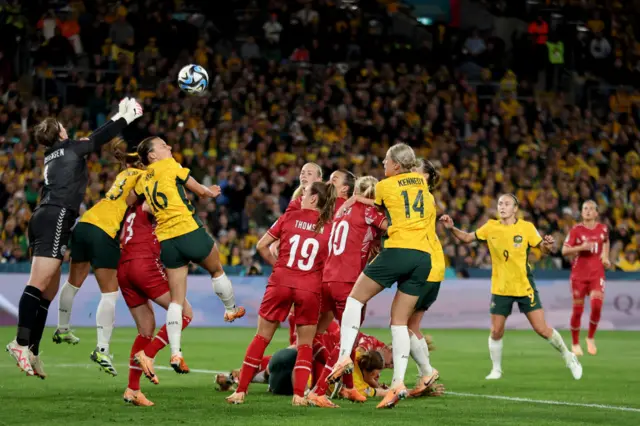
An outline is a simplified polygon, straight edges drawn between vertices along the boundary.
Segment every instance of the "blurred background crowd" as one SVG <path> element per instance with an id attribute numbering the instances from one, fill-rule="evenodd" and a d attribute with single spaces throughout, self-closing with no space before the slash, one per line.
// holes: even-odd
<path id="1" fill-rule="evenodd" d="M 5 263 L 28 261 L 26 229 L 42 183 L 43 151 L 34 144 L 30 128 L 45 116 L 57 116 L 67 127 L 71 138 L 85 137 L 110 116 L 123 96 L 134 96 L 144 103 L 145 115 L 123 134 L 131 149 L 144 136 L 160 135 L 173 147 L 174 156 L 202 183 L 221 185 L 224 194 L 215 200 L 194 200 L 202 219 L 217 240 L 224 263 L 247 275 L 264 273 L 254 249 L 257 240 L 285 209 L 298 182 L 299 168 L 308 160 L 322 165 L 326 177 L 335 169 L 346 168 L 358 175 L 384 176 L 381 162 L 389 145 L 403 141 L 441 168 L 442 183 L 435 191 L 439 212 L 451 214 L 458 225 L 472 230 L 494 215 L 497 194 L 513 191 L 521 201 L 521 217 L 534 222 L 542 234 L 554 234 L 559 249 L 570 227 L 579 220 L 581 201 L 596 199 L 604 222 L 610 227 L 612 263 L 621 271 L 639 271 L 640 219 L 640 91 L 640 26 L 637 1 L 555 0 L 441 1 L 443 8 L 424 16 L 421 1 L 361 0 L 266 0 L 192 1 L 170 0 L 76 1 L 9 0 L 0 6 L 0 262 Z M 490 268 L 488 248 L 461 246 L 440 229 L 449 267 L 464 277 L 470 268 Z M 88 209 L 106 193 L 118 170 L 109 153 L 95 153 L 89 158 L 90 182 L 82 208 Z M 210 72 L 210 88 L 203 96 L 185 96 L 174 85 L 178 69 L 187 63 L 199 63 Z M 559 252 L 543 259 L 533 251 L 529 260 L 538 270 L 569 268 Z"/>

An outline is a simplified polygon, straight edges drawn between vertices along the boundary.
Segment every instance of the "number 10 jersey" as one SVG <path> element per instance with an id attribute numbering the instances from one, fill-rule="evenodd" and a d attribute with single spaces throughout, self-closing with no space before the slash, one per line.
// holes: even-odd
<path id="1" fill-rule="evenodd" d="M 135 188 L 136 194 L 144 196 L 156 220 L 156 236 L 160 242 L 181 236 L 196 230 L 203 225 L 195 213 L 195 209 L 187 198 L 184 187 L 190 175 L 190 170 L 181 166 L 172 158 L 155 162 L 149 165 L 145 174 L 141 176 Z"/>

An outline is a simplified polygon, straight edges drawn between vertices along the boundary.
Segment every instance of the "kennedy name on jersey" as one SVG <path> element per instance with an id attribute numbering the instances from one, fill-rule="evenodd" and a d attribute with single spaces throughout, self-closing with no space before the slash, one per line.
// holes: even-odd
<path id="1" fill-rule="evenodd" d="M 316 225 L 315 223 L 311 223 L 299 220 L 295 220 L 295 226 L 296 228 L 308 231 L 316 232 L 315 227 L 316 229 Z M 318 233 L 323 233 L 324 231 L 324 227 L 322 227 Z"/>
<path id="2" fill-rule="evenodd" d="M 44 162 L 46 164 L 55 159 L 60 157 L 64 156 L 64 147 L 53 152 L 47 156 L 45 157 Z"/>
<path id="3" fill-rule="evenodd" d="M 406 178 L 398 180 L 397 182 L 400 187 L 415 185 L 425 185 L 425 182 L 423 178 L 413 177 L 409 177 L 411 178 Z"/>

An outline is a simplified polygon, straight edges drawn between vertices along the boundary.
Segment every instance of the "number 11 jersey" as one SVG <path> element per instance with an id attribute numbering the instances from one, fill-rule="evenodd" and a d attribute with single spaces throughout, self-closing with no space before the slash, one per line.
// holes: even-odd
<path id="1" fill-rule="evenodd" d="M 320 231 L 315 233 L 315 228 L 319 215 L 317 210 L 303 209 L 286 213 L 277 220 L 267 232 L 274 238 L 280 240 L 279 253 L 271 275 L 267 284 L 300 289 L 320 294 L 322 285 L 322 273 L 328 254 L 329 240 L 332 226 L 331 222 L 326 223 Z"/>
<path id="2" fill-rule="evenodd" d="M 136 194 L 144 196 L 156 220 L 156 236 L 160 242 L 181 236 L 196 230 L 203 225 L 195 213 L 195 209 L 187 198 L 184 187 L 190 175 L 190 170 L 181 166 L 172 158 L 167 159 L 158 161 L 149 165 L 146 172 L 139 180 L 135 188 Z"/>
<path id="3" fill-rule="evenodd" d="M 389 221 L 387 230 L 388 238 L 383 241 L 383 249 L 394 248 L 412 249 L 430 253 L 431 247 L 429 239 L 430 230 L 436 219 L 436 213 L 435 206 L 431 203 L 425 203 L 425 194 L 429 194 L 429 189 L 425 179 L 422 175 L 414 172 L 408 172 L 389 177 L 377 183 L 375 204 L 383 209 Z"/>

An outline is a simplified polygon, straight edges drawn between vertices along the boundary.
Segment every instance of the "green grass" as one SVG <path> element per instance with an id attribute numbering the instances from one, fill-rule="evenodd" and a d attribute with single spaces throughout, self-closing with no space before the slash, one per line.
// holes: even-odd
<path id="1" fill-rule="evenodd" d="M 153 386 L 143 379 L 143 391 L 157 406 L 147 409 L 124 404 L 121 397 L 127 383 L 126 362 L 135 330 L 119 328 L 113 333 L 112 348 L 120 375 L 114 378 L 107 376 L 88 360 L 95 341 L 95 330 L 89 329 L 77 330 L 82 342 L 78 346 L 54 345 L 50 339 L 53 330 L 46 330 L 42 350 L 49 377 L 44 381 L 19 374 L 8 355 L 0 356 L 0 424 L 156 424 L 211 424 L 218 421 L 228 424 L 326 425 L 343 424 L 387 425 L 393 424 L 474 425 L 640 425 L 640 412 L 616 411 L 609 408 L 558 405 L 457 395 L 404 401 L 395 410 L 376 410 L 374 401 L 361 405 L 345 404 L 338 410 L 290 407 L 290 397 L 278 397 L 267 393 L 265 385 L 253 385 L 243 406 L 229 406 L 224 401 L 224 394 L 215 390 L 211 373 L 194 373 L 181 377 L 171 371 L 158 370 L 161 385 Z M 602 332 L 598 334 L 599 353 L 597 357 L 583 356 L 584 378 L 575 382 L 558 354 L 544 341 L 529 331 L 508 331 L 505 339 L 503 380 L 489 383 L 483 379 L 490 369 L 487 350 L 487 331 L 437 330 L 432 333 L 437 349 L 432 355 L 432 363 L 441 373 L 441 380 L 451 392 L 512 397 L 583 404 L 597 404 L 628 407 L 640 410 L 640 340 L 637 332 Z M 226 370 L 240 367 L 246 346 L 255 331 L 248 329 L 227 328 L 223 329 L 187 329 L 183 335 L 183 351 L 191 369 Z M 267 352 L 286 346 L 286 331 L 280 330 Z M 0 343 L 4 344 L 14 338 L 15 328 L 0 328 Z M 372 330 L 373 334 L 385 341 L 391 340 L 389 330 Z M 158 354 L 157 365 L 168 365 L 168 349 Z M 412 384 L 417 371 L 411 360 L 406 382 Z M 390 380 L 390 372 L 385 372 L 383 379 Z"/>

